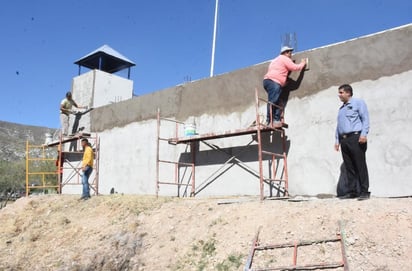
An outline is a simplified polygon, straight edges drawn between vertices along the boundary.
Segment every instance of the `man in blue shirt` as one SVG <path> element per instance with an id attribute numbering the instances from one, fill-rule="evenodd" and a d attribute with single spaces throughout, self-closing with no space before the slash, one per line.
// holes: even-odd
<path id="1" fill-rule="evenodd" d="M 367 135 L 369 131 L 369 116 L 366 104 L 362 99 L 357 98 L 353 98 L 353 90 L 351 86 L 345 83 L 338 88 L 338 95 L 343 104 L 339 109 L 335 139 L 335 150 L 339 152 L 339 146 L 341 149 L 344 165 L 346 169 L 348 182 L 347 186 L 348 192 L 340 198 L 354 198 L 359 197 L 360 200 L 368 199 L 370 195 L 369 188 L 369 180 L 365 154 L 367 149 Z"/>

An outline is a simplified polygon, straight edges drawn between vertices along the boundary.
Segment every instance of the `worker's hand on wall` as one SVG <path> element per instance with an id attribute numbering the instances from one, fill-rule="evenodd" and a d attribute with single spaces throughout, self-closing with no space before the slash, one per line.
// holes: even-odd
<path id="1" fill-rule="evenodd" d="M 335 144 L 334 148 L 335 148 L 336 151 L 339 151 L 339 144 Z"/>
<path id="2" fill-rule="evenodd" d="M 301 63 L 304 63 L 305 66 L 307 63 L 306 58 L 302 58 L 304 59 L 301 59 Z"/>

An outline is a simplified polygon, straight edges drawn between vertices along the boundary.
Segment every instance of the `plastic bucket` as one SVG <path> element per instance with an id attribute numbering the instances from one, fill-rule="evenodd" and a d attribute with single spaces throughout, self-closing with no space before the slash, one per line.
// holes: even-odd
<path id="1" fill-rule="evenodd" d="M 191 136 L 196 134 L 196 125 L 194 124 L 185 124 L 184 127 L 184 135 L 187 136 Z"/>

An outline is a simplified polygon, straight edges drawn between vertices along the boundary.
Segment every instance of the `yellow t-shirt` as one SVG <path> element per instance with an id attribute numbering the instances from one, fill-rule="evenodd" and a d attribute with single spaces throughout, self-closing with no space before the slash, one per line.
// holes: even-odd
<path id="1" fill-rule="evenodd" d="M 84 152 L 83 156 L 82 165 L 83 167 L 89 165 L 87 166 L 93 167 L 94 155 L 92 148 L 90 146 L 86 146 Z"/>

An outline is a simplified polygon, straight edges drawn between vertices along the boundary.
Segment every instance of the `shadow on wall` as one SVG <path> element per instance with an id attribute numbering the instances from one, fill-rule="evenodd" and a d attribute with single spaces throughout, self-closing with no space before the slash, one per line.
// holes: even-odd
<path id="1" fill-rule="evenodd" d="M 188 195 L 195 172 L 192 172 L 191 165 L 195 158 L 195 167 L 204 166 L 210 166 L 210 175 L 203 180 L 196 180 L 196 190 L 195 195 L 200 193 L 221 178 L 232 168 L 239 168 L 245 171 L 258 180 L 260 179 L 259 166 L 259 148 L 257 142 L 257 135 L 253 133 L 247 143 L 239 146 L 224 148 L 219 147 L 214 140 L 212 141 L 205 140 L 192 142 L 193 146 L 187 145 L 184 151 L 180 153 L 178 161 L 178 167 L 175 172 L 177 181 L 177 195 Z M 264 183 L 268 188 L 270 197 L 275 196 L 285 195 L 285 190 L 282 183 L 286 177 L 283 158 L 279 158 L 284 152 L 288 155 L 291 144 L 290 140 L 286 136 L 284 142 L 279 132 L 263 132 L 261 136 L 262 150 L 278 154 L 273 160 L 271 155 L 262 153 Z M 296 79 L 289 77 L 286 85 L 282 90 L 281 99 L 285 107 L 288 100 L 290 92 L 298 89 L 302 83 L 305 73 L 302 69 Z M 193 149 L 193 153 L 189 150 Z M 254 165 L 249 164 L 254 162 Z"/>
<path id="2" fill-rule="evenodd" d="M 283 87 L 282 92 L 280 96 L 281 101 L 285 108 L 286 108 L 287 103 L 289 98 L 290 92 L 293 91 L 297 90 L 300 86 L 303 79 L 304 78 L 305 70 L 301 70 L 303 71 L 300 71 L 298 78 L 295 80 L 289 77 L 287 79 L 286 85 Z"/>
<path id="3" fill-rule="evenodd" d="M 94 108 L 90 108 L 83 112 L 77 112 L 74 114 L 75 116 L 71 133 L 73 135 L 82 131 L 86 128 L 84 127 L 80 127 L 79 129 L 79 123 L 82 116 L 90 112 Z M 70 143 L 69 151 L 77 151 L 77 141 L 74 141 Z"/>
<path id="4" fill-rule="evenodd" d="M 192 163 L 193 155 L 195 156 L 195 166 L 205 166 L 218 165 L 219 167 L 212 170 L 211 174 L 206 180 L 196 181 L 199 185 L 196 189 L 196 194 L 198 194 L 221 177 L 233 167 L 237 166 L 259 179 L 259 170 L 258 166 L 251 166 L 246 163 L 259 162 L 257 138 L 254 134 L 248 143 L 243 146 L 239 146 L 227 148 L 221 148 L 217 145 L 206 141 L 194 142 L 195 146 L 193 154 L 187 151 L 191 148 L 186 148 L 185 152 L 181 153 L 179 157 L 179 171 L 184 172 L 180 179 L 182 183 L 189 183 L 193 173 L 189 173 L 189 166 L 181 165 L 185 163 Z M 266 170 L 263 174 L 267 179 L 283 178 L 285 173 L 283 170 L 283 163 L 282 159 L 278 157 L 273 160 L 271 156 L 263 154 L 262 159 L 263 164 L 267 164 Z M 277 132 L 262 133 L 262 149 L 268 151 L 279 154 L 283 154 L 283 148 L 281 134 Z M 264 181 L 269 186 L 270 196 L 285 192 L 280 190 L 277 185 L 268 181 Z M 290 149 L 290 141 L 286 136 L 285 141 L 285 151 L 287 156 Z M 210 150 L 200 150 L 199 146 L 200 142 L 210 148 Z M 276 166 L 276 171 L 280 176 L 273 176 L 272 166 Z M 184 195 L 188 191 L 183 191 Z"/>

